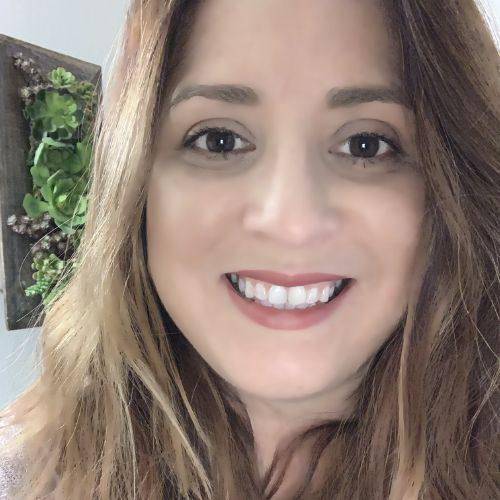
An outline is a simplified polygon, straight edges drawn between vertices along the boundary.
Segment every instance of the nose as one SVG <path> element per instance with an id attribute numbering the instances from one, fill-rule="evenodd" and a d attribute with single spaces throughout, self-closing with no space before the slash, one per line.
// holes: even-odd
<path id="1" fill-rule="evenodd" d="M 330 191 L 314 162 L 305 153 L 297 155 L 290 149 L 279 154 L 276 161 L 263 164 L 258 172 L 243 222 L 244 230 L 248 233 L 254 233 L 261 237 L 279 242 L 287 246 L 309 246 L 327 239 L 337 224 L 333 206 L 329 206 L 328 197 Z"/>

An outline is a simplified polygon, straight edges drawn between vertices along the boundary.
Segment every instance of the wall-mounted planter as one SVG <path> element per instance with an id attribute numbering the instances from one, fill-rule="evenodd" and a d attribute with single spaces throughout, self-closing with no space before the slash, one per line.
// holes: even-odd
<path id="1" fill-rule="evenodd" d="M 36 241 L 16 233 L 7 225 L 7 218 L 12 214 L 24 215 L 23 198 L 33 189 L 33 179 L 26 164 L 29 147 L 29 125 L 23 113 L 24 103 L 18 91 L 26 85 L 22 73 L 14 64 L 14 55 L 22 53 L 25 58 L 32 58 L 43 74 L 62 66 L 79 80 L 88 80 L 100 88 L 101 70 L 99 66 L 42 48 L 4 35 L 0 35 L 0 200 L 0 287 L 3 292 L 5 312 L 7 331 L 40 326 L 43 316 L 43 307 L 39 296 L 27 297 L 24 290 L 33 283 L 31 263 L 31 248 Z"/>

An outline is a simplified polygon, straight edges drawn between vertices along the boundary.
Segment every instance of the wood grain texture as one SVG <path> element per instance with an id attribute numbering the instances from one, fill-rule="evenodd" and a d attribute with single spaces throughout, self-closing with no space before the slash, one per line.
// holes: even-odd
<path id="1" fill-rule="evenodd" d="M 73 73 L 78 80 L 90 80 L 100 88 L 101 70 L 99 66 L 0 34 L 0 219 L 1 223 L 0 254 L 0 287 L 3 291 L 5 312 L 7 330 L 15 330 L 40 326 L 43 319 L 43 311 L 40 296 L 26 297 L 24 289 L 34 283 L 31 266 L 32 260 L 30 248 L 35 242 L 26 236 L 17 234 L 7 226 L 7 219 L 11 214 L 25 215 L 22 203 L 25 194 L 32 191 L 32 178 L 26 163 L 29 147 L 29 126 L 22 113 L 24 104 L 17 91 L 26 84 L 21 70 L 14 66 L 12 57 L 20 51 L 25 58 L 33 58 L 44 75 L 59 66 Z"/>

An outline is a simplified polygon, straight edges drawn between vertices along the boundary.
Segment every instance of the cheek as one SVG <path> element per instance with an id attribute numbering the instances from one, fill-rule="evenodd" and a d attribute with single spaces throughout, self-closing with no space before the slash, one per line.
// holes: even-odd
<path id="1" fill-rule="evenodd" d="M 345 322 L 350 335 L 345 336 L 341 350 L 345 353 L 346 369 L 359 364 L 373 354 L 394 330 L 400 321 L 408 303 L 408 295 L 413 274 L 417 246 L 420 238 L 425 204 L 425 188 L 420 181 L 410 178 L 400 178 L 392 185 L 364 188 L 355 197 L 353 192 L 350 197 L 353 202 L 349 209 L 349 237 L 359 265 L 359 274 L 358 289 L 345 309 L 346 315 L 349 319 Z"/>
<path id="2" fill-rule="evenodd" d="M 152 266 L 161 258 L 163 267 L 167 267 L 171 270 L 180 269 L 198 269 L 204 262 L 203 256 L 207 254 L 215 237 L 214 230 L 216 226 L 210 217 L 210 210 L 207 210 L 207 202 L 200 190 L 180 178 L 173 172 L 162 171 L 158 168 L 156 173 L 152 177 L 148 188 L 147 207 L 147 233 L 148 257 Z"/>
<path id="3" fill-rule="evenodd" d="M 204 280 L 208 275 L 204 272 L 207 268 L 206 257 L 209 253 L 213 234 L 209 228 L 209 221 L 204 219 L 203 202 L 198 193 L 177 175 L 175 169 L 168 170 L 162 166 L 153 171 L 149 184 L 147 195 L 146 219 L 147 263 L 149 273 L 162 303 L 171 318 L 177 326 L 188 338 L 198 330 L 195 318 L 203 318 L 207 316 Z"/>
<path id="4" fill-rule="evenodd" d="M 194 331 L 195 318 L 208 318 L 213 311 L 207 297 L 217 281 L 220 275 L 227 271 L 228 261 L 219 257 L 224 246 L 230 246 L 224 241 L 231 212 L 227 203 L 222 202 L 225 190 L 217 189 L 215 183 L 211 186 L 193 179 L 177 165 L 170 163 L 159 163 L 154 166 L 147 190 L 146 235 L 149 272 L 164 305 L 181 330 Z"/>
<path id="5" fill-rule="evenodd" d="M 367 258 L 364 262 L 367 266 L 367 285 L 372 287 L 380 301 L 386 301 L 394 307 L 400 309 L 406 303 L 407 297 L 406 293 L 411 282 L 416 249 L 420 238 L 425 204 L 425 189 L 422 181 L 413 176 L 401 177 L 389 184 L 372 189 L 362 197 L 362 203 L 357 212 L 359 218 L 358 231 L 359 238 L 363 240 L 362 247 L 367 249 Z"/>

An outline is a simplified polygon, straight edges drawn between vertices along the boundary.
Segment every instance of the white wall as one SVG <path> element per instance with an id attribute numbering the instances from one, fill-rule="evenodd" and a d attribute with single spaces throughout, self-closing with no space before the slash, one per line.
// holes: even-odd
<path id="1" fill-rule="evenodd" d="M 41 1 L 33 0 L 0 0 L 0 33 L 96 64 L 103 66 L 109 51 L 116 40 L 129 0 L 45 0 Z"/>
<path id="2" fill-rule="evenodd" d="M 103 68 L 103 84 L 107 80 L 106 76 L 111 60 L 107 58 L 117 40 L 129 0 L 0 0 L 0 33 L 9 36 L 99 65 Z M 11 331 L 7 333 L 5 323 L 3 290 L 0 289 L 0 409 L 22 392 L 38 373 L 36 349 L 39 332 L 39 328 Z"/>
<path id="3" fill-rule="evenodd" d="M 105 83 L 110 61 L 107 57 L 116 41 L 129 0 L 0 0 L 0 33 L 103 66 L 103 79 Z M 3 290 L 0 290 L 0 409 L 16 397 L 30 382 L 37 374 L 35 347 L 38 339 L 39 329 L 20 330 L 8 332 L 5 329 L 5 322 L 3 306 Z M 500 0 L 480 0 L 484 6 L 486 17 L 500 48 Z"/>

